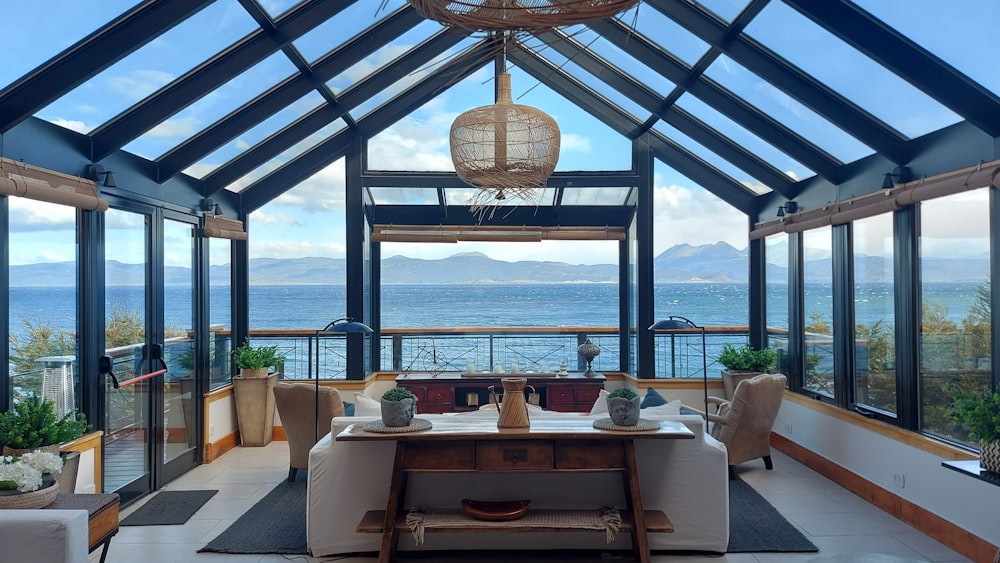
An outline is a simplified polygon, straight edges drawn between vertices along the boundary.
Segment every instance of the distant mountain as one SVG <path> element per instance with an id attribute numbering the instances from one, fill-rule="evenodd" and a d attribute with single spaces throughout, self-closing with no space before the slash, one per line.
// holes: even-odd
<path id="1" fill-rule="evenodd" d="M 617 266 L 609 264 L 593 265 L 578 265 L 549 261 L 525 261 L 509 262 L 492 259 L 481 252 L 458 253 L 445 259 L 430 260 L 396 256 L 382 260 L 382 284 L 559 283 L 615 283 L 619 280 Z M 748 271 L 747 250 L 739 250 L 724 242 L 694 246 L 687 244 L 675 245 L 654 258 L 655 282 L 712 282 L 745 283 Z M 345 276 L 345 263 L 343 259 L 311 257 L 286 259 L 264 258 L 250 260 L 250 281 L 256 285 L 325 284 L 341 283 Z M 921 270 L 922 279 L 927 282 L 983 282 L 989 272 L 989 259 L 984 258 L 925 258 Z M 49 287 L 74 285 L 76 276 L 74 262 L 10 266 L 10 284 L 14 287 Z M 877 256 L 857 255 L 854 260 L 858 280 L 891 280 L 892 264 Z M 108 285 L 139 285 L 143 279 L 143 266 L 109 261 L 105 270 Z M 828 281 L 831 269 L 828 260 L 806 260 L 806 282 Z M 191 284 L 191 272 L 189 268 L 167 267 L 164 279 L 167 285 Z M 210 267 L 212 283 L 226 283 L 229 279 L 229 264 Z M 787 279 L 787 268 L 768 263 L 767 279 L 782 282 Z"/>

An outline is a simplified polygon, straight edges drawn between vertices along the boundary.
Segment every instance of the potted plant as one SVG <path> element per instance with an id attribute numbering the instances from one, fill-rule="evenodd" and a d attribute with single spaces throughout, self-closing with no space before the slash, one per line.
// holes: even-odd
<path id="1" fill-rule="evenodd" d="M 722 373 L 725 395 L 726 399 L 731 399 L 737 385 L 741 381 L 769 371 L 775 366 L 777 358 L 776 352 L 772 348 L 756 349 L 747 344 L 735 347 L 730 344 L 725 344 L 718 358 L 718 362 L 726 368 Z"/>
<path id="2" fill-rule="evenodd" d="M 980 440 L 980 464 L 984 469 L 996 473 L 1000 473 L 1000 393 L 991 393 L 987 391 L 982 393 L 956 393 L 954 402 L 949 409 L 949 415 L 967 429 L 971 438 Z"/>
<path id="3" fill-rule="evenodd" d="M 273 420 L 275 407 L 273 389 L 277 379 L 277 373 L 268 374 L 269 369 L 278 365 L 280 358 L 276 346 L 253 346 L 247 338 L 242 345 L 232 351 L 232 357 L 241 374 L 233 379 L 233 383 L 241 445 L 246 446 L 265 446 L 271 442 L 273 429 Z"/>
<path id="4" fill-rule="evenodd" d="M 609 393 L 606 399 L 609 413 L 611 419 L 614 424 L 620 426 L 634 426 L 639 422 L 640 408 L 640 397 L 636 392 L 628 388 L 620 388 Z"/>
<path id="5" fill-rule="evenodd" d="M 3 455 L 8 456 L 18 455 L 39 449 L 58 455 L 60 444 L 82 437 L 89 428 L 85 416 L 76 410 L 72 410 L 61 417 L 57 415 L 54 401 L 34 395 L 15 403 L 10 411 L 0 413 L 0 441 L 3 445 Z"/>
<path id="6" fill-rule="evenodd" d="M 394 427 L 400 427 L 409 426 L 416 411 L 416 404 L 417 400 L 416 396 L 406 389 L 399 387 L 394 387 L 383 394 L 380 401 L 382 421 L 385 426 Z"/>
<path id="7" fill-rule="evenodd" d="M 42 508 L 51 504 L 59 493 L 56 477 L 63 469 L 63 461 L 57 454 L 41 451 L 36 451 L 15 456 L 0 457 L 0 509 L 21 508 Z"/>

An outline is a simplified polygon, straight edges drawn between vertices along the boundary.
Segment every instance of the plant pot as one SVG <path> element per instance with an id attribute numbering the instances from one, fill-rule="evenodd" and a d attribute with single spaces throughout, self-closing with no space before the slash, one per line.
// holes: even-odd
<path id="1" fill-rule="evenodd" d="M 277 379 L 277 375 L 273 374 L 263 378 L 257 377 L 247 378 L 242 376 L 233 378 L 233 383 L 241 445 L 253 447 L 264 446 L 270 443 L 272 438 L 274 412 L 275 408 L 273 389 Z"/>
<path id="2" fill-rule="evenodd" d="M 382 421 L 385 426 L 390 427 L 402 427 L 409 426 L 411 421 L 415 414 L 416 402 L 413 398 L 406 398 L 396 401 L 388 401 L 384 399 L 380 399 Z"/>
<path id="3" fill-rule="evenodd" d="M 623 397 L 614 397 L 608 396 L 606 400 L 610 417 L 614 424 L 620 426 L 634 426 L 639 422 L 640 412 L 641 397 L 637 396 L 631 399 Z"/>
<path id="4" fill-rule="evenodd" d="M 730 400 L 732 399 L 737 386 L 741 381 L 752 378 L 764 372 L 749 371 L 723 370 L 722 375 L 723 383 L 724 387 L 725 399 Z"/>
<path id="5" fill-rule="evenodd" d="M 982 468 L 992 472 L 1000 474 L 1000 441 L 996 441 L 990 442 L 980 441 L 980 464 Z"/>
<path id="6" fill-rule="evenodd" d="M 0 491 L 0 509 L 34 509 L 43 508 L 54 502 L 59 492 L 59 488 L 57 480 L 53 480 L 43 483 L 43 487 L 35 491 L 28 492 L 10 491 Z"/>
<path id="7" fill-rule="evenodd" d="M 268 367 L 261 368 L 241 368 L 240 370 L 239 377 L 250 379 L 255 378 L 260 378 L 262 379 L 268 377 Z"/>

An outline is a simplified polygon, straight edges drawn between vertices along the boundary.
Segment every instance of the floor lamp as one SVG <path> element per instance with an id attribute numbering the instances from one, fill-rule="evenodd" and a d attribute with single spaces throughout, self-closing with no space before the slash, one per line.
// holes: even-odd
<path id="1" fill-rule="evenodd" d="M 342 334 L 346 336 L 353 333 L 371 334 L 374 331 L 364 323 L 356 322 L 350 317 L 343 317 L 330 322 L 323 329 L 316 331 L 316 351 L 315 358 L 316 362 L 315 371 L 315 415 L 314 419 L 315 433 L 315 442 L 319 441 L 319 428 L 318 421 L 319 417 L 320 393 L 320 336 L 326 334 Z"/>
<path id="2" fill-rule="evenodd" d="M 707 367 L 706 339 L 704 326 L 698 326 L 688 319 L 684 317 L 676 315 L 670 315 L 668 319 L 659 321 L 647 328 L 655 333 L 661 331 L 671 331 L 697 329 L 701 332 L 703 364 L 703 382 L 705 418 L 706 430 L 708 430 L 708 422 L 707 418 L 708 408 Z"/>

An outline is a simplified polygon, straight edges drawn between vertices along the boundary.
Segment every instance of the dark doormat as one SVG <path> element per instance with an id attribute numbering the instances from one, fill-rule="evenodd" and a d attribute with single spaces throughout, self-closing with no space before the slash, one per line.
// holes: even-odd
<path id="1" fill-rule="evenodd" d="M 236 521 L 226 530 L 198 551 L 202 552 L 241 553 L 308 554 L 306 535 L 306 502 L 307 484 L 305 475 L 300 471 L 296 481 L 290 483 L 284 480 Z"/>
<path id="2" fill-rule="evenodd" d="M 215 490 L 192 490 L 190 491 L 161 491 L 123 520 L 119 525 L 124 526 L 178 525 L 184 523 L 189 519 L 213 496 L 219 491 Z"/>
<path id="3" fill-rule="evenodd" d="M 820 551 L 795 526 L 790 523 L 769 503 L 747 483 L 738 478 L 730 481 L 730 538 L 727 553 L 756 552 L 815 552 Z"/>

